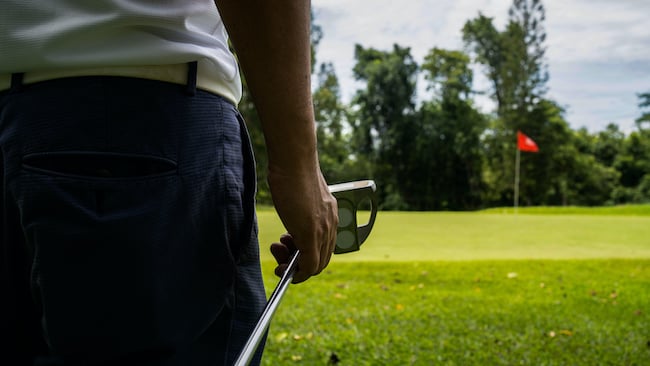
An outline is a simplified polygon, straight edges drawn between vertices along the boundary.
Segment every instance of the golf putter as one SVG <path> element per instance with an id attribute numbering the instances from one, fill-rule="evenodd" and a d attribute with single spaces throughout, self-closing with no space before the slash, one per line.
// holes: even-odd
<path id="1" fill-rule="evenodd" d="M 377 212 L 376 189 L 374 181 L 370 180 L 359 181 L 339 184 L 329 186 L 329 190 L 337 200 L 339 221 L 337 229 L 337 239 L 334 254 L 341 254 L 359 250 L 361 245 L 368 237 L 374 224 Z M 253 331 L 235 362 L 234 366 L 247 366 L 253 357 L 270 324 L 271 320 L 294 275 L 297 269 L 298 258 L 300 253 L 296 251 L 292 255 L 286 270 L 270 297 L 268 302 Z M 357 211 L 370 209 L 370 217 L 367 223 L 359 226 L 357 222 Z M 370 207 L 360 207 L 367 202 L 370 203 Z"/>

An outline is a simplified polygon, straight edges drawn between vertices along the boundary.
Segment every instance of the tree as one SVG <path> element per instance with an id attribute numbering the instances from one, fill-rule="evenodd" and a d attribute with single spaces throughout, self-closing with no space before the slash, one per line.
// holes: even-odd
<path id="1" fill-rule="evenodd" d="M 366 174 L 351 174 L 350 169 L 352 162 L 350 158 L 352 152 L 350 148 L 349 137 L 344 131 L 344 123 L 347 111 L 340 101 L 340 93 L 338 79 L 331 63 L 320 64 L 318 76 L 318 86 L 313 94 L 315 117 L 317 125 L 318 147 L 321 169 L 327 181 L 331 183 L 357 179 Z"/>
<path id="2" fill-rule="evenodd" d="M 484 66 L 486 75 L 491 82 L 491 93 L 497 105 L 497 117 L 485 138 L 489 183 L 497 204 L 507 204 L 512 201 L 516 132 L 520 130 L 533 137 L 541 148 L 540 154 L 529 154 L 522 156 L 522 179 L 520 187 L 524 204 L 542 204 L 560 197 L 557 186 L 566 186 L 567 173 L 554 170 L 555 160 L 569 140 L 570 130 L 557 103 L 544 98 L 547 88 L 548 75 L 545 57 L 545 10 L 540 0 L 514 0 L 509 12 L 509 21 L 504 31 L 497 31 L 491 19 L 480 14 L 477 18 L 466 22 L 463 31 L 463 38 L 467 47 L 472 53 L 476 61 Z"/>
<path id="3" fill-rule="evenodd" d="M 642 115 L 638 118 L 636 120 L 637 127 L 641 130 L 650 130 L 650 91 L 645 93 L 641 93 L 637 95 L 640 100 L 639 105 L 638 103 L 639 108 L 643 111 Z"/>
<path id="4" fill-rule="evenodd" d="M 417 170 L 407 176 L 411 177 L 420 176 L 407 191 L 405 198 L 411 207 L 422 210 L 437 210 L 446 209 L 459 210 L 476 208 L 480 206 L 482 186 L 482 167 L 483 163 L 480 138 L 486 127 L 485 118 L 473 107 L 469 98 L 473 76 L 469 63 L 469 56 L 460 51 L 453 51 L 434 48 L 428 53 L 422 66 L 425 78 L 429 82 L 427 89 L 435 91 L 436 99 L 423 103 L 417 115 L 417 142 L 412 148 L 416 157 L 413 168 Z"/>
<path id="5" fill-rule="evenodd" d="M 540 0 L 514 0 L 509 12 L 509 21 L 505 35 L 505 48 L 507 52 L 506 67 L 507 73 L 503 76 L 507 79 L 512 78 L 511 82 L 513 86 L 513 100 L 518 109 L 522 110 L 538 103 L 544 96 L 547 91 L 546 84 L 548 80 L 548 67 L 545 60 L 545 54 L 546 48 L 544 44 L 546 37 L 544 26 L 545 16 L 545 8 Z"/>
<path id="6" fill-rule="evenodd" d="M 620 181 L 621 189 L 617 191 L 614 198 L 618 203 L 635 202 L 641 202 L 650 199 L 650 197 L 640 195 L 638 189 L 650 173 L 650 140 L 644 131 L 634 131 L 628 136 L 623 145 L 621 153 L 617 155 L 613 166 L 620 172 Z"/>
<path id="7" fill-rule="evenodd" d="M 567 161 L 569 163 L 567 173 L 568 186 L 565 191 L 565 200 L 562 204 L 597 206 L 611 203 L 612 194 L 617 188 L 620 174 L 613 167 L 608 167 L 598 162 L 593 155 L 581 154 L 576 151 L 571 151 L 576 147 L 566 146 L 568 154 L 573 154 L 574 158 Z"/>
<path id="8" fill-rule="evenodd" d="M 642 114 L 636 121 L 637 127 L 637 131 L 632 132 L 621 142 L 621 146 L 614 160 L 613 165 L 620 174 L 620 185 L 613 194 L 614 201 L 618 203 L 631 203 L 650 202 L 650 127 L 650 115 L 647 111 L 650 106 L 650 93 L 637 94 L 640 101 L 638 105 L 641 110 Z"/>
<path id="9" fill-rule="evenodd" d="M 544 97 L 548 75 L 545 54 L 546 48 L 544 44 L 546 37 L 543 24 L 545 20 L 545 10 L 540 0 L 514 0 L 509 12 L 509 21 L 504 31 L 500 32 L 494 27 L 492 19 L 481 14 L 475 19 L 466 22 L 462 30 L 464 42 L 479 63 L 486 67 L 486 75 L 492 84 L 492 94 L 497 104 L 497 112 L 506 127 L 511 127 L 527 111 Z"/>
<path id="10" fill-rule="evenodd" d="M 622 151 L 625 140 L 625 135 L 616 124 L 611 123 L 606 126 L 605 132 L 604 130 L 596 134 L 593 143 L 593 150 L 592 152 L 597 161 L 608 167 L 612 167 L 617 157 Z"/>
<path id="11" fill-rule="evenodd" d="M 417 72 L 418 67 L 410 54 L 410 49 L 394 45 L 392 51 L 381 51 L 356 45 L 355 50 L 356 65 L 353 70 L 356 80 L 365 82 L 365 88 L 358 90 L 353 101 L 355 109 L 352 116 L 353 140 L 357 155 L 369 161 L 373 167 L 373 175 L 382 182 L 383 188 L 379 193 L 380 199 L 385 208 L 405 208 L 402 203 L 400 186 L 404 179 L 403 174 L 410 163 L 410 148 L 418 132 L 413 126 L 413 121 Z"/>
<path id="12" fill-rule="evenodd" d="M 316 56 L 316 51 L 319 44 L 323 37 L 323 32 L 321 26 L 315 23 L 315 19 L 313 9 L 312 9 L 310 14 L 311 22 L 310 36 L 311 50 L 311 63 L 312 71 L 311 69 L 312 75 L 315 71 L 316 61 L 317 61 Z"/>
<path id="13" fill-rule="evenodd" d="M 494 26 L 491 18 L 485 16 L 480 13 L 477 18 L 466 22 L 462 30 L 463 36 L 463 40 L 466 46 L 473 54 L 476 62 L 485 66 L 485 72 L 488 79 L 492 84 L 491 94 L 497 104 L 497 110 L 501 111 L 507 104 L 504 93 L 503 86 L 502 70 L 505 57 L 502 35 Z"/>
<path id="14" fill-rule="evenodd" d="M 447 97 L 451 99 L 461 99 L 468 100 L 471 92 L 473 77 L 473 73 L 469 66 L 470 62 L 470 57 L 465 53 L 461 51 L 433 48 L 425 57 L 422 68 L 425 78 L 429 83 L 426 88 L 429 90 L 434 90 L 439 97 L 443 98 Z"/>

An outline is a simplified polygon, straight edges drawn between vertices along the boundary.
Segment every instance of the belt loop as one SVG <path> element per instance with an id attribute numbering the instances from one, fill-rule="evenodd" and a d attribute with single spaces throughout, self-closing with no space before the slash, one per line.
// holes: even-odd
<path id="1" fill-rule="evenodd" d="M 21 89 L 23 85 L 24 73 L 12 73 L 11 78 L 11 83 L 10 90 L 13 92 L 17 91 Z"/>
<path id="2" fill-rule="evenodd" d="M 187 94 L 193 96 L 196 94 L 197 77 L 198 61 L 188 62 L 188 66 L 187 81 L 186 90 Z"/>

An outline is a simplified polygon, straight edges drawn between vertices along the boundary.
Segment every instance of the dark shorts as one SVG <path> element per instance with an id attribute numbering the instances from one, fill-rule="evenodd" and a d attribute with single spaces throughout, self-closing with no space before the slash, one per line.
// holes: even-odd
<path id="1" fill-rule="evenodd" d="M 235 107 L 218 96 L 200 91 L 188 94 L 184 86 L 154 81 L 113 77 L 84 77 L 48 81 L 0 93 L 0 303 L 0 365 L 231 365 L 264 307 L 265 295 L 261 277 L 254 206 L 255 184 L 254 162 L 246 129 Z"/>

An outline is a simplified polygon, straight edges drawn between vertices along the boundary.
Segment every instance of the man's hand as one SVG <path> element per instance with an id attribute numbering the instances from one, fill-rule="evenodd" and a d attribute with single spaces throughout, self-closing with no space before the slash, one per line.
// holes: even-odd
<path id="1" fill-rule="evenodd" d="M 337 203 L 335 198 L 330 194 L 328 186 L 319 170 L 315 176 L 302 173 L 295 176 L 285 176 L 281 174 L 275 174 L 271 171 L 269 175 L 269 183 L 276 209 L 288 233 L 282 236 L 279 243 L 271 244 L 271 252 L 278 263 L 275 272 L 278 276 L 282 275 L 286 269 L 292 253 L 297 249 L 301 252 L 298 262 L 298 269 L 294 276 L 294 283 L 303 282 L 312 276 L 320 273 L 328 264 L 335 247 L 338 222 Z"/>

